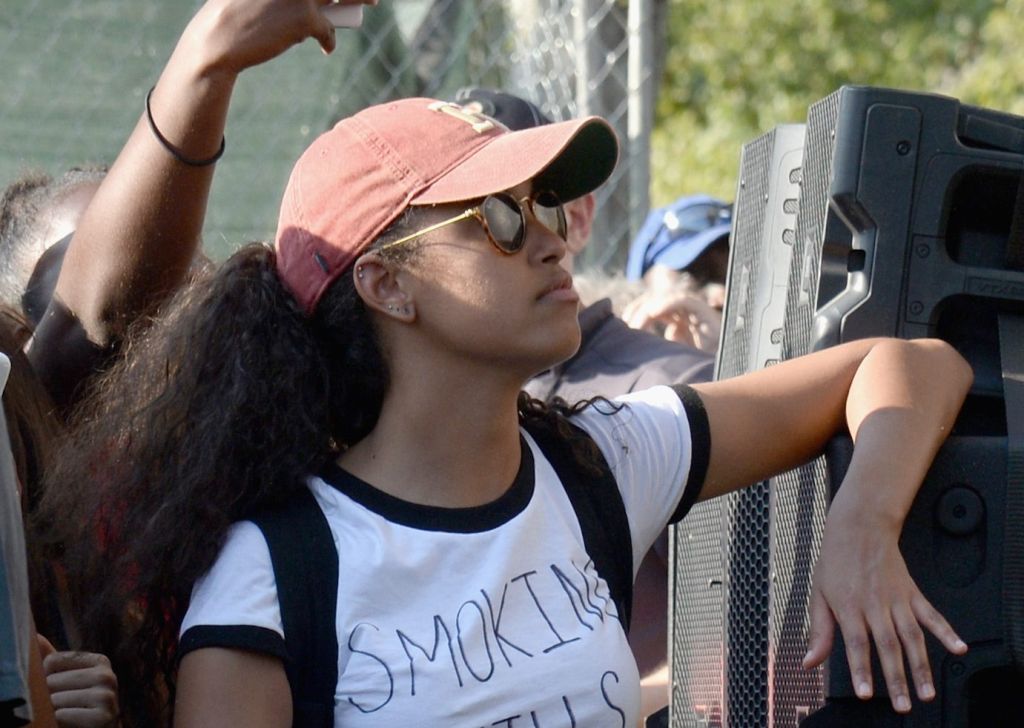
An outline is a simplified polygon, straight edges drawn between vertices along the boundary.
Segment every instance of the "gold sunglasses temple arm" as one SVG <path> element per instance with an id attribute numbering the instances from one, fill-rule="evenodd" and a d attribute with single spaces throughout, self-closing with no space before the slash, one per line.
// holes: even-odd
<path id="1" fill-rule="evenodd" d="M 458 216 L 448 219 L 427 227 L 412 234 L 394 241 L 389 242 L 373 250 L 382 251 L 413 240 L 423 235 L 474 216 L 478 214 L 478 208 L 474 207 L 466 210 Z"/>

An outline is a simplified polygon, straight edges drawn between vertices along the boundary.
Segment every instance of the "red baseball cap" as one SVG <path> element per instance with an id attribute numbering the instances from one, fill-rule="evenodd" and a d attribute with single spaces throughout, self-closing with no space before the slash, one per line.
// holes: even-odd
<path id="1" fill-rule="evenodd" d="M 295 164 L 283 197 L 275 243 L 279 276 L 306 312 L 311 314 L 324 291 L 407 207 L 471 200 L 508 189 L 536 177 L 538 187 L 554 191 L 565 202 L 597 189 L 610 175 L 617 161 L 618 147 L 614 131 L 604 119 L 590 117 L 513 132 L 491 118 L 464 109 L 453 103 L 414 97 L 373 106 L 343 120 L 316 139 Z"/>

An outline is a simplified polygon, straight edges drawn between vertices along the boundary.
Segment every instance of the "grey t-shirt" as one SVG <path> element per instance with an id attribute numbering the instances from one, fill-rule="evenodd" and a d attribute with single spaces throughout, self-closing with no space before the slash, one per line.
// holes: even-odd
<path id="1" fill-rule="evenodd" d="M 613 397 L 656 386 L 710 381 L 713 377 L 714 357 L 693 347 L 669 341 L 648 332 L 633 329 L 613 314 L 610 300 L 604 299 L 585 308 L 579 315 L 582 339 L 578 352 L 567 361 L 539 375 L 527 383 L 525 390 L 535 398 L 547 401 L 556 396 L 571 404 L 597 396 Z"/>

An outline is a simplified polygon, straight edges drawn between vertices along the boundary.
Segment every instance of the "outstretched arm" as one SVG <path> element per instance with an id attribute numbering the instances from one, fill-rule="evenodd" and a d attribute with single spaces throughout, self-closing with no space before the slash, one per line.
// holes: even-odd
<path id="1" fill-rule="evenodd" d="M 921 626 L 928 628 L 954 653 L 967 648 L 922 595 L 910 577 L 897 545 L 903 521 L 940 445 L 948 435 L 973 379 L 969 365 L 950 347 L 941 341 L 875 339 L 854 342 L 783 363 L 748 376 L 697 386 L 708 413 L 712 444 L 704 498 L 722 494 L 792 468 L 820 453 L 828 439 L 846 423 L 856 443 L 852 462 L 829 512 L 811 599 L 811 647 L 803 663 L 809 668 L 822 663 L 830 652 L 835 620 L 843 632 L 855 690 L 861 698 L 871 697 L 870 639 L 874 640 L 894 707 L 902 712 L 911 708 L 903 658 L 909 663 L 918 696 L 925 701 L 935 696 Z"/>
<path id="2" fill-rule="evenodd" d="M 34 366 L 60 401 L 94 366 L 104 350 L 120 337 L 132 321 L 153 309 L 183 282 L 196 255 L 215 165 L 188 165 L 161 144 L 144 109 L 132 133 L 83 216 L 66 253 L 54 297 L 28 350 Z M 327 0 L 208 0 L 187 26 L 151 94 L 150 107 L 152 124 L 180 157 L 195 161 L 212 159 L 220 149 L 231 95 L 237 75 L 247 68 L 265 62 L 307 38 L 314 37 L 327 53 L 334 49 L 334 29 L 319 11 Z M 347 4 L 365 4 L 358 0 L 345 0 Z"/>

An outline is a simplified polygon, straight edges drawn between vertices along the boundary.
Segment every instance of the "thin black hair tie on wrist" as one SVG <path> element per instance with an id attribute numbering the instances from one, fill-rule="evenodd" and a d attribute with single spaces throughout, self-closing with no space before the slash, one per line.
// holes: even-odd
<path id="1" fill-rule="evenodd" d="M 219 150 L 209 158 L 203 159 L 193 159 L 184 155 L 173 145 L 167 140 L 159 130 L 152 115 L 150 102 L 155 86 L 150 88 L 145 100 L 146 113 L 149 126 L 154 135 L 161 145 L 178 161 L 188 166 L 199 167 L 209 166 L 217 162 L 224 153 L 226 144 L 223 134 Z"/>

